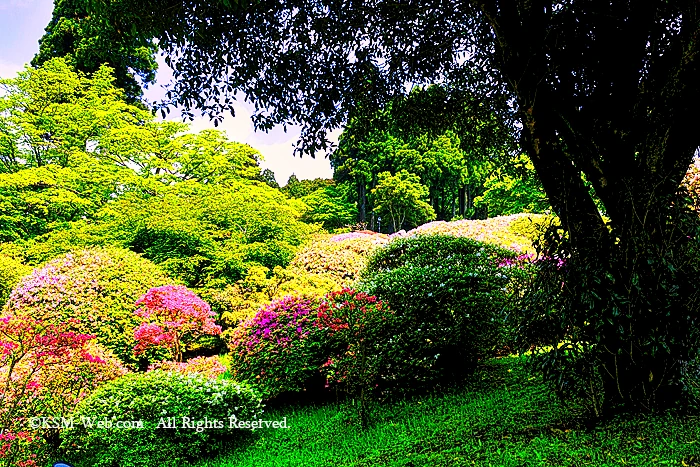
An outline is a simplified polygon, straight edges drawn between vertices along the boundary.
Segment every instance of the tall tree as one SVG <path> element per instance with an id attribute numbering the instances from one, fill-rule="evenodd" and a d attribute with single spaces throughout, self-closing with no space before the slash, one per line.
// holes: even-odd
<path id="1" fill-rule="evenodd" d="M 390 222 L 390 232 L 396 232 L 406 224 L 410 227 L 414 227 L 428 221 L 435 219 L 435 213 L 433 209 L 425 200 L 428 196 L 429 190 L 421 184 L 418 176 L 401 169 L 396 175 L 386 172 L 378 173 L 378 183 L 371 193 L 375 206 L 374 210 L 377 214 L 382 215 Z"/>
<path id="2" fill-rule="evenodd" d="M 569 322 L 563 329 L 578 329 L 574 341 L 592 350 L 594 368 L 603 378 L 607 406 L 650 406 L 665 400 L 677 400 L 682 362 L 689 360 L 700 297 L 695 282 L 700 278 L 695 253 L 694 220 L 686 219 L 672 199 L 700 143 L 698 132 L 700 17 L 697 1 L 653 2 L 574 2 L 515 0 L 389 2 L 377 0 L 276 1 L 262 0 L 245 4 L 186 2 L 173 29 L 166 20 L 148 31 L 159 37 L 159 44 L 171 57 L 177 81 L 170 94 L 171 102 L 187 109 L 199 108 L 211 114 L 232 109 L 231 99 L 237 90 L 258 103 L 255 124 L 263 129 L 279 123 L 302 123 L 302 151 L 312 152 L 326 145 L 323 135 L 356 114 L 382 107 L 413 84 L 444 83 L 448 89 L 468 90 L 487 104 L 506 91 L 521 123 L 521 146 L 532 161 L 550 201 L 568 234 L 568 273 L 584 279 L 567 289 Z M 141 2 L 126 0 L 98 2 L 102 16 L 123 6 L 138 10 Z M 612 222 L 606 225 L 593 199 L 598 197 Z"/>
<path id="3" fill-rule="evenodd" d="M 54 8 L 52 18 L 46 28 L 46 33 L 40 40 L 40 49 L 31 62 L 33 66 L 38 67 L 54 57 L 66 57 L 73 67 L 82 72 L 92 73 L 98 70 L 102 64 L 106 64 L 113 68 L 117 87 L 124 89 L 127 98 L 132 104 L 142 97 L 142 85 L 154 84 L 157 65 L 155 58 L 157 46 L 151 37 L 143 35 L 131 25 L 123 23 L 113 23 L 113 27 L 105 28 L 89 15 L 84 1 L 78 0 L 54 0 Z"/>

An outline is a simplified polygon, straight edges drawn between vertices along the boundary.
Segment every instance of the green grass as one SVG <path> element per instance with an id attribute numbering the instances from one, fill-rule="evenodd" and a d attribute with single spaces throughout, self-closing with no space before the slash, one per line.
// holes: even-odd
<path id="1" fill-rule="evenodd" d="M 564 407 L 539 380 L 528 375 L 517 358 L 506 358 L 494 361 L 478 372 L 469 387 L 454 390 L 450 393 L 425 397 L 373 408 L 371 425 L 362 430 L 356 420 L 356 411 L 350 403 L 311 407 L 289 407 L 266 413 L 264 418 L 270 420 L 286 418 L 289 429 L 259 429 L 246 446 L 227 452 L 219 458 L 198 463 L 197 467 L 292 466 L 404 466 L 408 467 L 429 466 L 653 466 L 661 465 L 700 466 L 700 416 L 676 413 L 619 418 L 594 426 L 587 426 L 582 412 L 573 407 Z"/>

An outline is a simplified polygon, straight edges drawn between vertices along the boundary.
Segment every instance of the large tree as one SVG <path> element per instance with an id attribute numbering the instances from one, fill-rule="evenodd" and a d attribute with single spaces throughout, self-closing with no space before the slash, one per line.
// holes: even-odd
<path id="1" fill-rule="evenodd" d="M 67 57 L 72 65 L 79 71 L 90 73 L 96 72 L 103 64 L 108 64 L 114 71 L 117 86 L 125 90 L 126 96 L 132 103 L 142 98 L 142 85 L 154 84 L 157 65 L 155 58 L 157 47 L 152 37 L 143 34 L 131 24 L 119 21 L 111 21 L 109 29 L 88 14 L 85 3 L 80 0 L 54 0 L 54 7 L 52 18 L 46 28 L 45 35 L 41 38 L 39 51 L 32 60 L 32 65 L 39 67 L 53 58 Z"/>
<path id="2" fill-rule="evenodd" d="M 574 342 L 589 344 L 596 368 L 604 381 L 606 405 L 650 406 L 667 397 L 675 399 L 682 362 L 691 358 L 689 350 L 698 308 L 697 261 L 691 261 L 695 241 L 673 196 L 700 143 L 698 128 L 700 96 L 698 60 L 700 19 L 696 0 L 646 2 L 495 0 L 452 2 L 442 0 L 400 1 L 363 0 L 208 2 L 190 0 L 176 12 L 177 21 L 161 21 L 163 14 L 150 16 L 150 30 L 173 63 L 177 82 L 169 94 L 171 103 L 213 114 L 232 110 L 232 99 L 238 90 L 258 105 L 254 121 L 262 129 L 277 124 L 299 123 L 304 126 L 302 150 L 310 152 L 324 147 L 324 133 L 359 113 L 381 107 L 413 85 L 440 82 L 448 89 L 468 90 L 487 106 L 494 96 L 508 93 L 521 125 L 521 145 L 533 163 L 551 203 L 568 234 L 567 267 L 585 279 L 567 288 L 570 308 L 585 308 L 586 314 L 573 314 L 565 329 L 580 329 Z M 124 10 L 138 16 L 153 8 L 131 0 L 92 1 L 104 19 Z M 606 226 L 594 199 L 600 200 L 612 222 Z"/>

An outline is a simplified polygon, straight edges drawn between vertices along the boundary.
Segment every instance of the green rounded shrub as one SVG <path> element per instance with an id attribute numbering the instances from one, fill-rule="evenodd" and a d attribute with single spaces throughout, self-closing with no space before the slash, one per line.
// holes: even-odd
<path id="1" fill-rule="evenodd" d="M 387 303 L 394 312 L 399 331 L 385 340 L 383 352 L 392 355 L 394 387 L 417 389 L 441 381 L 454 381 L 462 378 L 472 372 L 478 361 L 492 354 L 504 344 L 503 336 L 507 311 L 507 294 L 511 276 L 520 270 L 516 267 L 506 267 L 506 259 L 515 260 L 515 253 L 501 248 L 462 237 L 435 235 L 425 235 L 395 240 L 375 253 L 370 259 L 362 277 L 361 288 Z"/>
<path id="2" fill-rule="evenodd" d="M 213 380 L 197 374 L 184 375 L 179 373 L 157 370 L 146 373 L 126 375 L 104 385 L 78 404 L 73 414 L 74 426 L 63 431 L 61 448 L 65 450 L 66 457 L 79 465 L 102 467 L 133 466 L 175 466 L 207 454 L 213 454 L 222 447 L 224 442 L 239 440 L 245 436 L 246 430 L 229 422 L 256 421 L 262 412 L 260 398 L 249 386 L 229 380 Z M 141 422 L 130 428 L 124 427 L 123 422 Z M 116 422 L 122 422 L 121 429 Z"/>
<path id="3" fill-rule="evenodd" d="M 135 302 L 151 288 L 164 285 L 170 282 L 157 266 L 133 252 L 114 248 L 98 248 L 68 254 L 51 261 L 44 266 L 36 269 L 29 275 L 22 279 L 12 292 L 6 304 L 6 312 L 22 316 L 29 316 L 50 323 L 72 322 L 74 331 L 87 334 L 95 334 L 99 343 L 110 350 L 125 363 L 133 364 L 137 362 L 133 355 L 134 339 L 134 330 L 140 323 L 140 318 L 134 314 Z"/>

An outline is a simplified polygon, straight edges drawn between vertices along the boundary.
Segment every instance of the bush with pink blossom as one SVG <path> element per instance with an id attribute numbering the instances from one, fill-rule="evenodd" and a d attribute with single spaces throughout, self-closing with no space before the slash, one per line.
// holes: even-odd
<path id="1" fill-rule="evenodd" d="M 76 324 L 74 320 L 58 323 L 28 316 L 22 316 L 10 313 L 0 318 L 0 435 L 0 467 L 20 465 L 32 466 L 44 461 L 46 456 L 57 447 L 60 428 L 55 426 L 38 426 L 31 422 L 37 417 L 61 417 L 69 415 L 77 403 L 93 390 L 103 383 L 127 373 L 120 361 L 94 343 L 94 336 L 75 332 L 70 329 Z"/>
<path id="2" fill-rule="evenodd" d="M 133 313 L 134 303 L 150 289 L 170 282 L 156 265 L 132 252 L 114 248 L 97 248 L 64 255 L 49 262 L 22 279 L 12 292 L 5 307 L 5 313 L 35 318 L 54 325 L 66 322 L 71 323 L 69 331 L 85 334 L 94 334 L 98 343 L 111 351 L 125 363 L 135 365 L 137 361 L 133 356 L 134 330 L 142 320 Z"/>
<path id="3" fill-rule="evenodd" d="M 211 310 L 210 306 L 185 286 L 166 285 L 151 289 L 135 303 L 138 307 L 135 313 L 142 321 L 134 333 L 135 344 L 134 349 L 134 355 L 140 355 L 152 347 L 166 349 L 171 359 L 181 363 L 183 353 L 189 344 L 193 343 L 199 337 L 205 335 L 221 335 L 221 327 L 217 325 L 214 319 L 215 315 Z"/>

